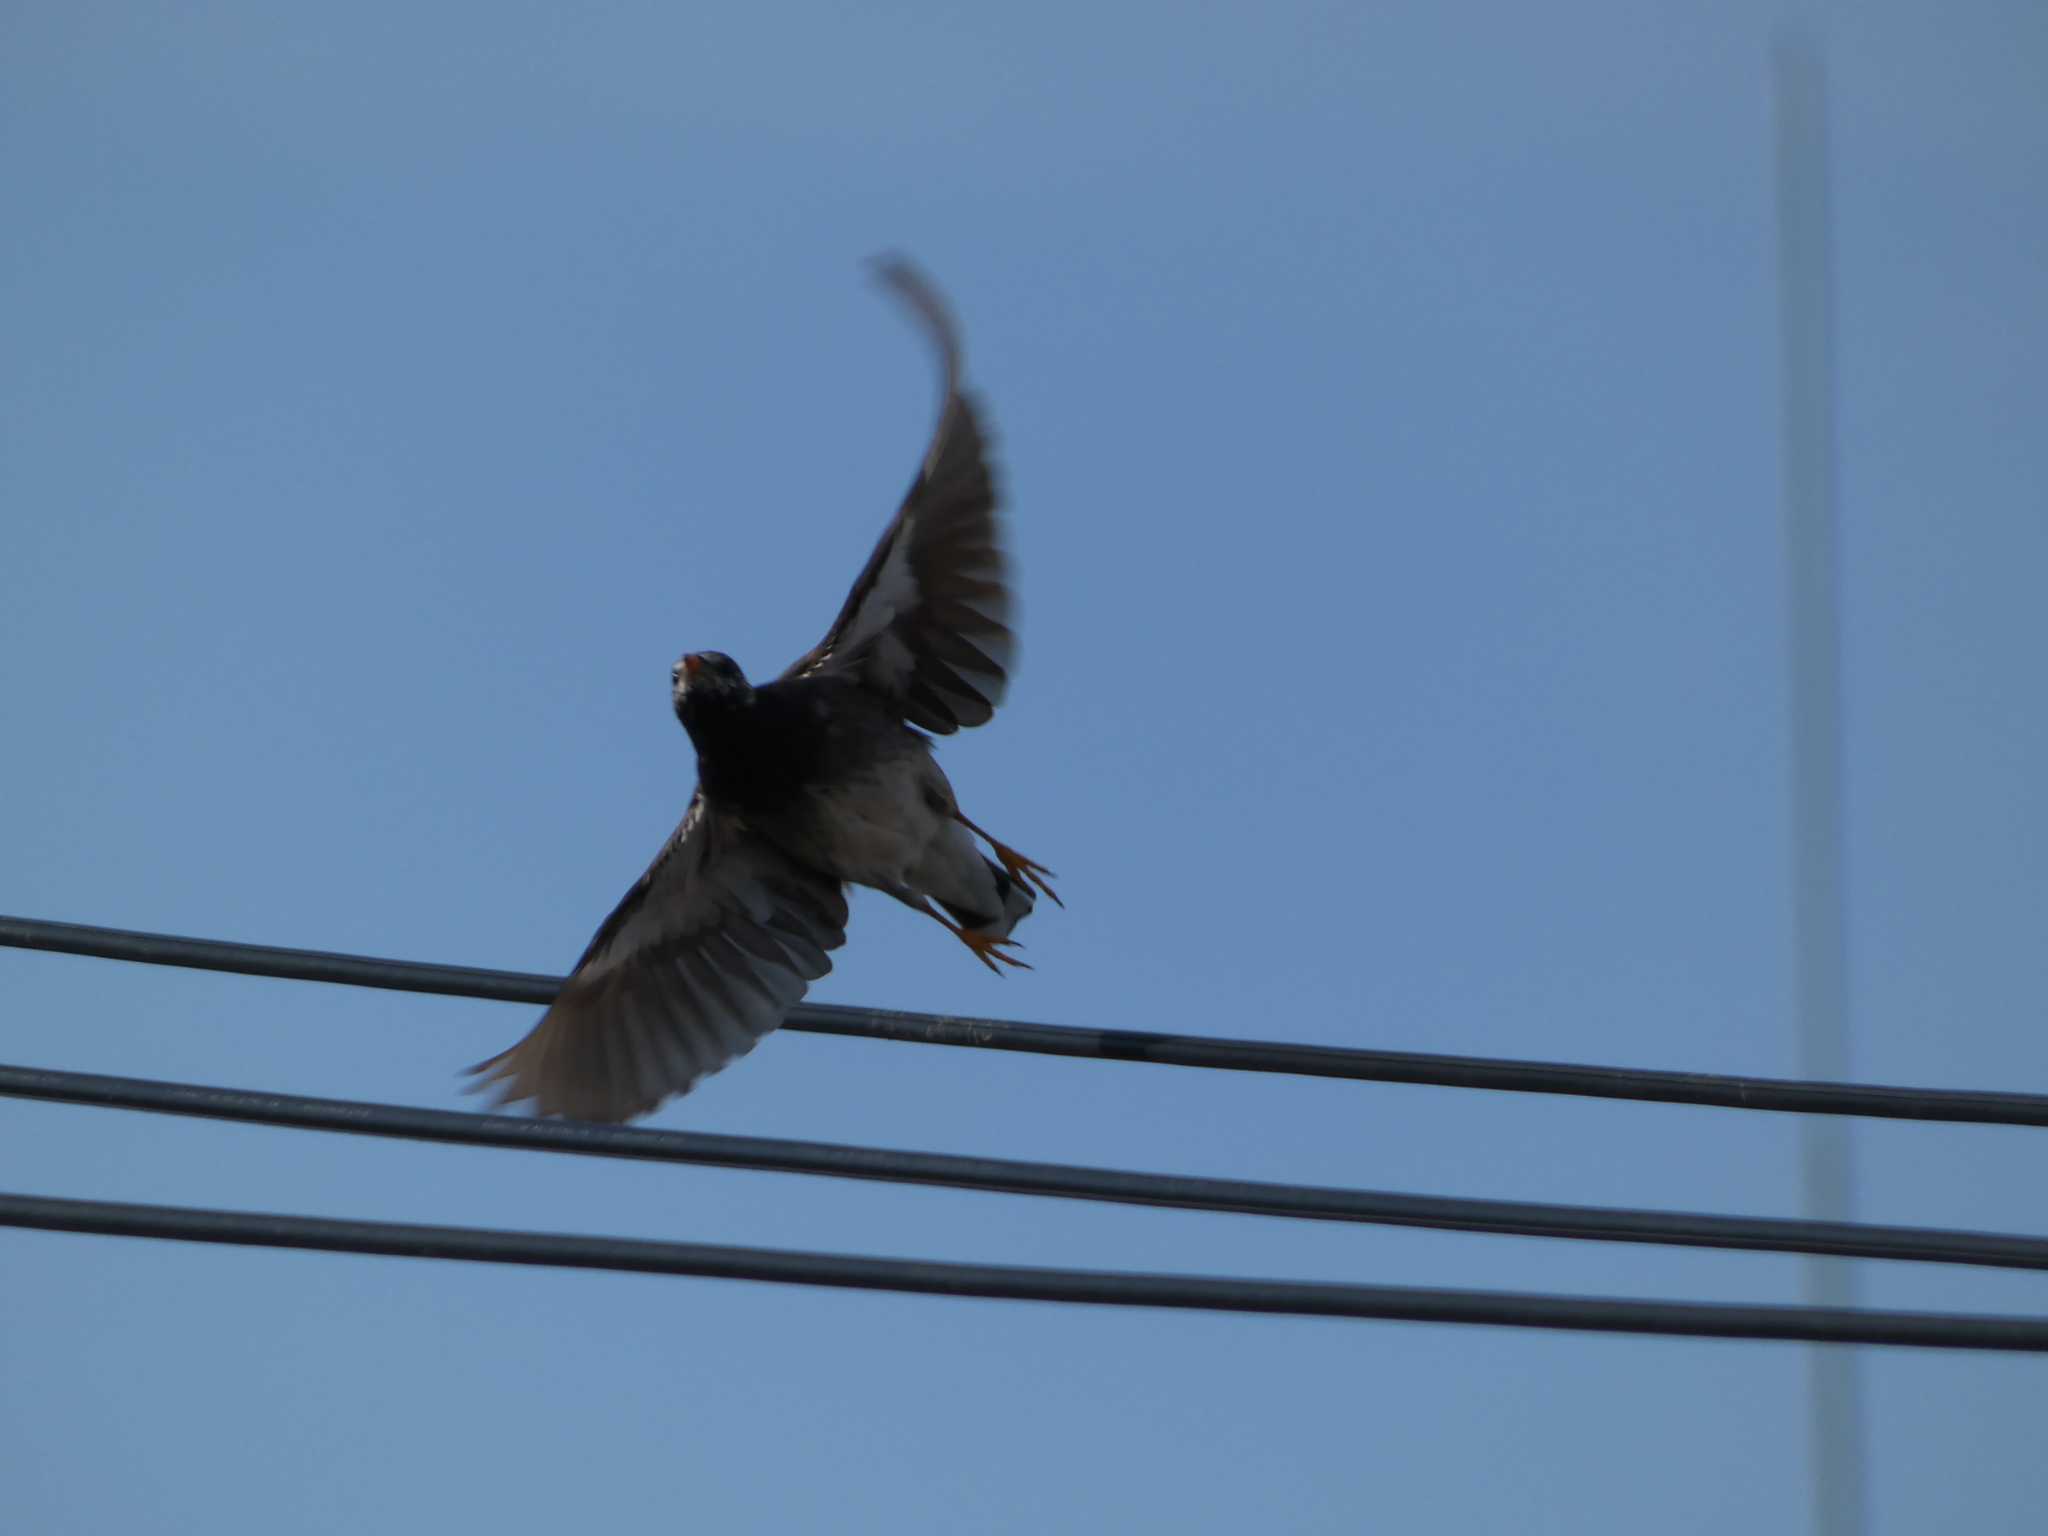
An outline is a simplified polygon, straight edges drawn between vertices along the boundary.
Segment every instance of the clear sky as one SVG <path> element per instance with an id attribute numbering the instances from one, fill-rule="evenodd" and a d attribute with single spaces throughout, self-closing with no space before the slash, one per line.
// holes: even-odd
<path id="1" fill-rule="evenodd" d="M 681 812 L 693 766 L 666 700 L 675 655 L 711 647 L 772 673 L 820 636 L 920 453 L 935 399 L 930 357 L 861 271 L 879 249 L 911 252 L 952 295 L 1005 464 L 1022 601 L 1022 664 L 1006 709 L 942 754 L 971 816 L 1058 871 L 1067 901 L 1021 930 L 1037 970 L 997 981 L 932 925 L 870 893 L 818 1000 L 1323 1042 L 1771 1074 L 1794 1070 L 1768 5 L 1554 4 L 858 6 L 62 4 L 0 17 L 0 911 L 527 970 L 565 968 Z M 548 1530 L 1793 1532 L 1808 1514 L 1804 1357 L 1791 1347 L 1052 1308 L 0 1232 L 0 1437 L 10 1531 Z M 2048 8 L 1933 0 L 1824 9 L 1836 170 L 1853 1072 L 1868 1080 L 2048 1090 L 2048 722 L 2048 430 Z M 1280 1222 L 396 1144 L 0 1102 L 0 1187 L 63 1195 L 937 1257 L 1700 1298 L 1798 1300 L 1795 1259 Z M 1761 1213 L 1797 1212 L 1796 1127 L 1786 1117 L 1092 1064 L 781 1034 L 652 1124 L 1426 1192 Z M 0 1060 L 452 1108 L 459 1068 L 510 1043 L 535 1011 L 0 952 Z M 2042 1361 L 1877 1351 L 1865 1371 L 1874 1532 L 2035 1530 L 2048 1493 Z M 1855 1130 L 1859 1217 L 2043 1231 L 2038 1133 L 1881 1124 Z M 1871 1304 L 2041 1311 L 2040 1276 L 1863 1265 Z"/>

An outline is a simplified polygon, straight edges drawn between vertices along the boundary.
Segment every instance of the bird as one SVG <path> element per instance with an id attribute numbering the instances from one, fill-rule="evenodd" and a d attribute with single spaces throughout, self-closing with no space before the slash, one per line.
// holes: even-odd
<path id="1" fill-rule="evenodd" d="M 933 738 L 987 723 L 1005 694 L 1017 651 L 997 481 L 977 403 L 963 388 L 960 334 L 941 295 L 909 261 L 892 255 L 874 263 L 879 283 L 904 305 L 938 353 L 943 397 L 936 425 L 911 485 L 822 640 L 772 681 L 754 684 L 724 652 L 687 652 L 671 668 L 671 704 L 696 753 L 697 785 L 677 828 L 599 928 L 543 1016 L 517 1044 L 469 1069 L 475 1089 L 493 1091 L 495 1106 L 531 1102 L 535 1114 L 611 1123 L 641 1117 L 739 1057 L 781 1024 L 846 939 L 849 885 L 872 887 L 933 918 L 994 973 L 1025 967 L 1012 934 L 1041 894 L 1061 905 L 1048 869 L 992 836 L 967 817 L 935 756 Z"/>

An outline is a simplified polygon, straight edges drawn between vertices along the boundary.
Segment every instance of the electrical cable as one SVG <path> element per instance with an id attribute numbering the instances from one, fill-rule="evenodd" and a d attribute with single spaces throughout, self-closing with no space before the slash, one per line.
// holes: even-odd
<path id="1" fill-rule="evenodd" d="M 0 1065 L 0 1096 L 378 1137 L 869 1180 L 1173 1208 L 1537 1237 L 1803 1253 L 2038 1270 L 2048 1269 L 2048 1239 L 1998 1233 L 1433 1196 L 1217 1178 L 1175 1176 L 1084 1166 L 458 1112 Z"/>
<path id="2" fill-rule="evenodd" d="M 783 1026 L 794 1031 L 1167 1065 L 1749 1109 L 1964 1123 L 2048 1126 L 2048 1095 L 1837 1083 L 1378 1050 L 1019 1022 L 816 1004 L 798 1004 Z M 0 915 L 0 945 L 120 960 L 385 989 L 545 1005 L 561 986 L 560 977 L 223 942 Z"/>
<path id="3" fill-rule="evenodd" d="M 0 1225 L 62 1232 L 459 1261 L 608 1270 L 963 1297 L 1645 1334 L 2048 1353 L 2048 1320 L 2016 1316 L 1948 1314 L 1762 1304 L 1702 1303 L 1151 1273 L 1111 1272 L 917 1260 L 660 1241 L 337 1219 L 0 1194 Z"/>

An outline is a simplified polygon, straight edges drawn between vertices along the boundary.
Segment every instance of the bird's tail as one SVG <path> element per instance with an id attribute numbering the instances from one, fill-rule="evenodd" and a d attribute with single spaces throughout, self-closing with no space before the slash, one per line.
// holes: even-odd
<path id="1" fill-rule="evenodd" d="M 941 898 L 940 903 L 956 922 L 968 930 L 990 938 L 1005 939 L 1034 908 L 1036 899 L 1030 888 L 991 860 L 982 858 L 996 904 L 983 902 L 970 909 Z M 990 917 L 991 906 L 999 903 L 999 915 Z"/>

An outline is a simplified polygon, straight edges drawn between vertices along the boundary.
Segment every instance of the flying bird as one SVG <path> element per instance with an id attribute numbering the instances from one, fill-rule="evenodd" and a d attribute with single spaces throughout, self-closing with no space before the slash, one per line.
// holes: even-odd
<path id="1" fill-rule="evenodd" d="M 991 970 L 1020 965 L 1011 935 L 1041 892 L 1058 903 L 1045 870 L 969 820 L 934 756 L 932 737 L 987 723 L 1004 694 L 1015 651 L 996 485 L 975 405 L 962 388 L 959 337 L 943 300 L 915 269 L 894 257 L 878 263 L 878 277 L 927 331 L 940 356 L 944 396 L 936 428 L 915 479 L 824 638 L 773 681 L 755 686 L 729 656 L 711 650 L 684 654 L 672 670 L 672 707 L 697 752 L 698 785 L 679 826 L 592 939 L 545 1016 L 513 1047 L 470 1070 L 501 1104 L 532 1100 L 537 1113 L 613 1123 L 645 1114 L 745 1052 L 782 1022 L 845 939 L 848 883 L 876 888 L 933 918 Z"/>

